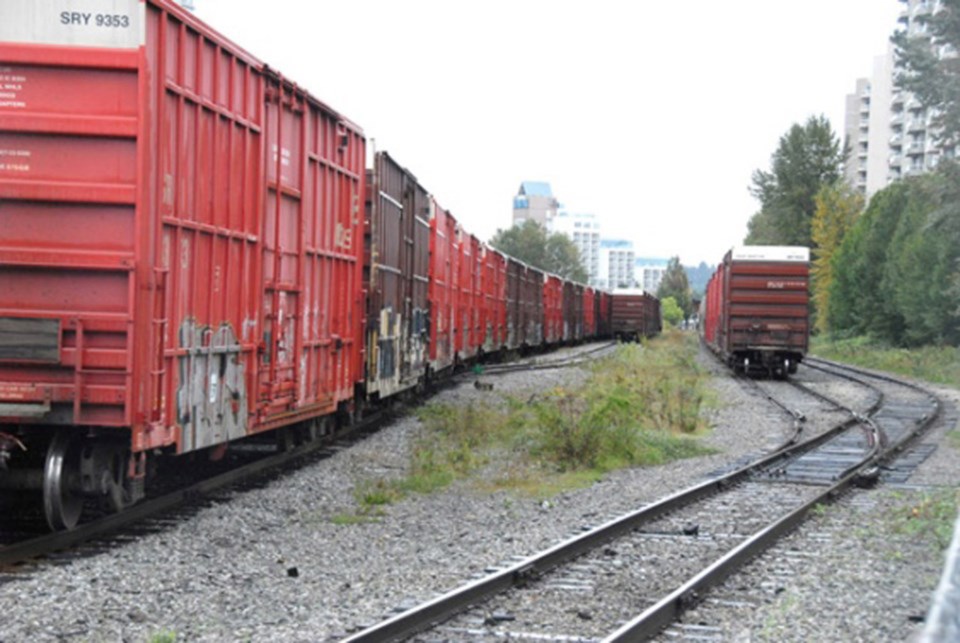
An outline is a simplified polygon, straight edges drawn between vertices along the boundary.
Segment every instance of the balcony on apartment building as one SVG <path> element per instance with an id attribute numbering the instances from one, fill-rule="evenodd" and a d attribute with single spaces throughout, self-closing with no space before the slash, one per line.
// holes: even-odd
<path id="1" fill-rule="evenodd" d="M 891 168 L 900 168 L 902 160 L 902 156 L 899 154 L 892 154 L 888 159 L 888 166 Z"/>
<path id="2" fill-rule="evenodd" d="M 921 132 L 926 130 L 927 126 L 926 119 L 922 117 L 914 117 L 916 118 L 911 118 L 907 124 L 907 132 Z"/>
<path id="3" fill-rule="evenodd" d="M 925 145 L 923 141 L 914 141 L 909 144 L 906 151 L 907 155 L 911 157 L 921 155 L 921 156 L 925 153 L 926 149 Z"/>

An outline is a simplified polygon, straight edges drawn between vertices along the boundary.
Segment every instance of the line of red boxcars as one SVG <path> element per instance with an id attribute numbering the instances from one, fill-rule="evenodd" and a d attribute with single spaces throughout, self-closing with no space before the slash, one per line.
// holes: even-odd
<path id="1" fill-rule="evenodd" d="M 734 248 L 726 254 L 708 284 L 700 313 L 700 331 L 704 342 L 730 366 L 739 372 L 762 374 L 783 378 L 795 372 L 807 352 L 809 339 L 809 249 L 804 247 L 782 246 L 745 246 Z"/>
<path id="2" fill-rule="evenodd" d="M 167 0 L 114 0 L 108 17 L 93 0 L 74 0 L 71 13 L 46 0 L 5 0 L 0 7 L 0 80 L 7 89 L 0 108 L 0 485 L 7 489 L 38 489 L 51 527 L 75 525 L 85 498 L 98 498 L 115 511 L 141 498 L 153 455 L 200 453 L 219 458 L 229 441 L 276 429 L 314 436 L 333 430 L 335 413 L 349 414 L 361 403 L 413 389 L 429 377 L 487 354 L 611 335 L 612 295 L 548 275 L 486 246 L 459 225 L 406 170 L 382 152 L 366 171 L 366 141 L 360 128 Z M 101 27 L 78 18 L 90 13 Z"/>

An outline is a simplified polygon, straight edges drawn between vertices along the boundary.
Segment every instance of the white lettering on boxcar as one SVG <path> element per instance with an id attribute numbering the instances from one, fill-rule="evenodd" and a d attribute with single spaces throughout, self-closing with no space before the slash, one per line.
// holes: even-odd
<path id="1" fill-rule="evenodd" d="M 134 49 L 145 44 L 145 18 L 146 4 L 140 0 L 4 0 L 0 5 L 0 41 L 19 43 Z"/>

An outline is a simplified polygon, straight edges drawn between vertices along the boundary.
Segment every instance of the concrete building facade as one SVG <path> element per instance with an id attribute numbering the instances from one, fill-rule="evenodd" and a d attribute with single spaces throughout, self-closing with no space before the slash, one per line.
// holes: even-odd
<path id="1" fill-rule="evenodd" d="M 611 239 L 601 239 L 599 246 L 599 268 L 596 282 L 591 284 L 598 287 L 610 289 L 621 288 L 633 288 L 636 282 L 635 277 L 635 256 L 634 245 L 632 241 Z"/>
<path id="2" fill-rule="evenodd" d="M 637 285 L 645 291 L 655 295 L 659 288 L 667 268 L 667 261 L 654 263 L 640 258 L 635 265 L 635 276 Z"/>
<path id="3" fill-rule="evenodd" d="M 601 226 L 600 221 L 594 214 L 578 213 L 571 213 L 561 210 L 548 224 L 547 231 L 564 234 L 573 241 L 580 254 L 581 262 L 588 275 L 588 283 L 596 286 L 600 269 L 600 248 Z"/>
<path id="4" fill-rule="evenodd" d="M 848 182 L 868 197 L 900 178 L 924 173 L 936 167 L 942 157 L 956 155 L 953 147 L 943 148 L 939 143 L 936 129 L 932 124 L 933 110 L 925 108 L 911 93 L 897 89 L 895 82 L 897 72 L 893 45 L 889 45 L 884 55 L 875 58 L 872 77 L 857 79 L 855 92 L 846 96 L 845 137 L 850 153 L 845 169 L 845 176 Z M 904 6 L 898 18 L 899 28 L 904 30 L 911 38 L 929 38 L 926 25 L 919 18 L 939 10 L 940 0 L 899 0 Z M 941 56 L 952 56 L 956 53 L 943 48 L 936 53 Z"/>

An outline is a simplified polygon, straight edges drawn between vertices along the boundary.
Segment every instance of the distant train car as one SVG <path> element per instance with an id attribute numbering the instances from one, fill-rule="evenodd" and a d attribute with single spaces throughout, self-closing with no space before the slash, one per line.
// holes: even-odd
<path id="1" fill-rule="evenodd" d="M 556 344 L 564 341 L 564 282 L 562 278 L 553 274 L 545 275 L 543 298 L 543 315 L 544 343 L 549 344 Z"/>
<path id="2" fill-rule="evenodd" d="M 660 333 L 662 328 L 660 305 L 659 299 L 642 290 L 630 289 L 615 290 L 611 295 L 610 312 L 610 332 L 614 337 L 630 341 L 637 341 L 641 338 L 650 338 Z"/>
<path id="3" fill-rule="evenodd" d="M 429 355 L 430 369 L 436 374 L 454 366 L 456 359 L 456 315 L 457 283 L 459 264 L 459 248 L 457 242 L 457 223 L 455 218 L 438 204 L 435 199 L 431 198 L 430 241 L 430 276 L 428 288 L 430 335 Z"/>
<path id="4" fill-rule="evenodd" d="M 507 345 L 507 256 L 492 248 L 483 245 L 481 289 L 483 293 L 482 306 L 482 326 L 485 330 L 482 345 L 483 352 L 489 354 L 503 350 Z"/>
<path id="5" fill-rule="evenodd" d="M 612 294 L 606 291 L 597 291 L 595 302 L 595 311 L 597 330 L 596 334 L 598 338 L 608 338 L 613 336 L 611 321 L 612 309 Z"/>
<path id="6" fill-rule="evenodd" d="M 543 288 L 545 273 L 541 270 L 524 264 L 521 274 L 521 296 L 520 303 L 523 331 L 523 339 L 522 346 L 526 348 L 535 348 L 541 346 L 544 342 L 544 319 Z"/>
<path id="7" fill-rule="evenodd" d="M 482 289 L 481 285 L 482 269 L 482 245 L 479 239 L 458 226 L 457 230 L 458 260 L 456 281 L 457 285 L 455 298 L 457 311 L 454 322 L 455 330 L 455 346 L 458 362 L 469 362 L 478 356 L 483 340 L 480 325 L 482 302 Z"/>
<path id="8" fill-rule="evenodd" d="M 583 289 L 583 301 L 582 305 L 583 315 L 583 333 L 585 338 L 593 338 L 597 337 L 597 301 L 598 291 L 592 287 L 586 286 Z"/>
<path id="9" fill-rule="evenodd" d="M 365 374 L 367 395 L 386 397 L 415 386 L 422 380 L 428 356 L 429 314 L 428 287 L 430 248 L 430 200 L 427 192 L 410 172 L 401 166 L 384 151 L 374 155 L 373 168 L 367 171 L 367 196 L 366 201 L 364 282 L 367 288 L 366 363 Z"/>
<path id="10" fill-rule="evenodd" d="M 580 342 L 583 338 L 583 320 L 584 316 L 583 305 L 583 285 L 569 281 L 563 281 L 563 341 L 569 343 Z"/>
<path id="11" fill-rule="evenodd" d="M 743 246 L 734 248 L 727 253 L 708 284 L 702 307 L 700 329 L 704 342 L 737 372 L 760 373 L 782 378 L 794 373 L 808 350 L 809 334 L 809 248 L 786 246 Z"/>

